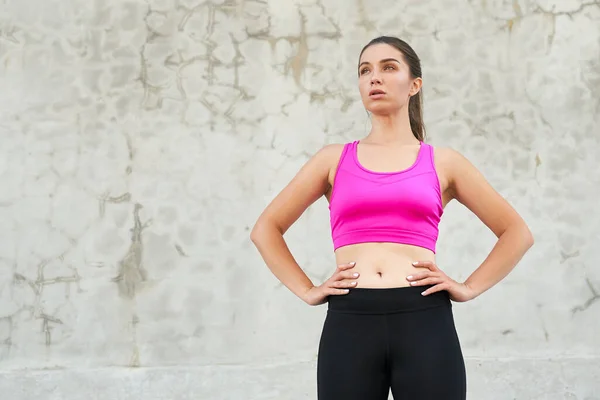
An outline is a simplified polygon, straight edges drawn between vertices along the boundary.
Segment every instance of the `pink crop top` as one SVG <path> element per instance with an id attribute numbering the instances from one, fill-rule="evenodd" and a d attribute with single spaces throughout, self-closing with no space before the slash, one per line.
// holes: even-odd
<path id="1" fill-rule="evenodd" d="M 413 245 L 429 249 L 435 253 L 435 249 L 438 236 L 438 225 L 443 212 L 439 182 L 433 160 L 433 147 L 422 141 L 416 160 L 412 166 L 402 171 L 394 172 L 379 172 L 368 170 L 359 163 L 357 155 L 358 140 L 345 144 L 337 169 L 329 205 L 331 230 L 334 249 L 347 245 L 368 242 L 389 242 Z"/>

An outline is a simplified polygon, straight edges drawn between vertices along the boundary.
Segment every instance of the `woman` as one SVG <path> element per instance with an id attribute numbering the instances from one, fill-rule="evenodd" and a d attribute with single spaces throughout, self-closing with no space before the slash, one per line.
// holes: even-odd
<path id="1" fill-rule="evenodd" d="M 462 302 L 472 300 L 496 284 L 510 272 L 533 244 L 532 234 L 521 217 L 488 183 L 471 163 L 457 152 L 448 148 L 434 148 L 424 142 L 425 132 L 422 116 L 420 59 L 406 42 L 394 37 L 379 37 L 367 44 L 359 56 L 358 72 L 359 90 L 364 106 L 372 116 L 372 129 L 364 139 L 349 143 L 328 145 L 319 150 L 265 209 L 252 229 L 251 238 L 270 270 L 286 287 L 309 305 L 329 304 L 319 346 L 317 373 L 318 399 L 323 400 L 385 400 L 391 387 L 394 398 L 416 400 L 434 399 L 455 400 L 466 398 L 465 366 L 452 315 L 451 301 Z M 451 279 L 435 263 L 435 247 L 438 236 L 438 225 L 445 206 L 453 199 L 465 204 L 499 239 L 483 263 L 463 283 Z M 323 195 L 329 200 L 330 220 L 337 268 L 327 281 L 315 286 L 296 262 L 282 236 L 308 207 Z"/>

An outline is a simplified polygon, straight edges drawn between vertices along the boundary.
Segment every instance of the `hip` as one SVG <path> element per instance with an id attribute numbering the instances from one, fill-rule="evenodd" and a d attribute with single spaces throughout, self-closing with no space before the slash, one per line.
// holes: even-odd
<path id="1" fill-rule="evenodd" d="M 422 292 L 432 286 L 423 286 L 419 287 L 370 288 L 354 288 L 350 289 L 348 294 L 328 297 L 328 313 L 376 315 L 416 312 L 439 307 L 450 309 L 452 305 L 448 292 L 444 291 L 440 291 L 426 296 L 421 295 Z"/>

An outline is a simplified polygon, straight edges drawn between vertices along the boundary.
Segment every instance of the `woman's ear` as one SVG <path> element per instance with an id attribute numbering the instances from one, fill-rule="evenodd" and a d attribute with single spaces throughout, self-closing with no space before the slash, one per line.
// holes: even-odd
<path id="1" fill-rule="evenodd" d="M 422 78 L 417 78 L 413 80 L 409 94 L 411 97 L 417 94 L 420 90 L 422 86 Z"/>

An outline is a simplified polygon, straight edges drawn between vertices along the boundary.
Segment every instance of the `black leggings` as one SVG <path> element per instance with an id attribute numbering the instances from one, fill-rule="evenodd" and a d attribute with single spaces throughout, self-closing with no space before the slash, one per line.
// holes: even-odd
<path id="1" fill-rule="evenodd" d="M 466 400 L 466 377 L 464 361 L 454 323 L 451 303 L 447 292 L 443 291 L 426 296 L 420 295 L 427 287 L 377 288 L 355 288 L 345 295 L 329 296 L 328 309 L 320 341 L 317 369 L 318 400 L 388 400 L 390 387 L 395 400 Z"/>

